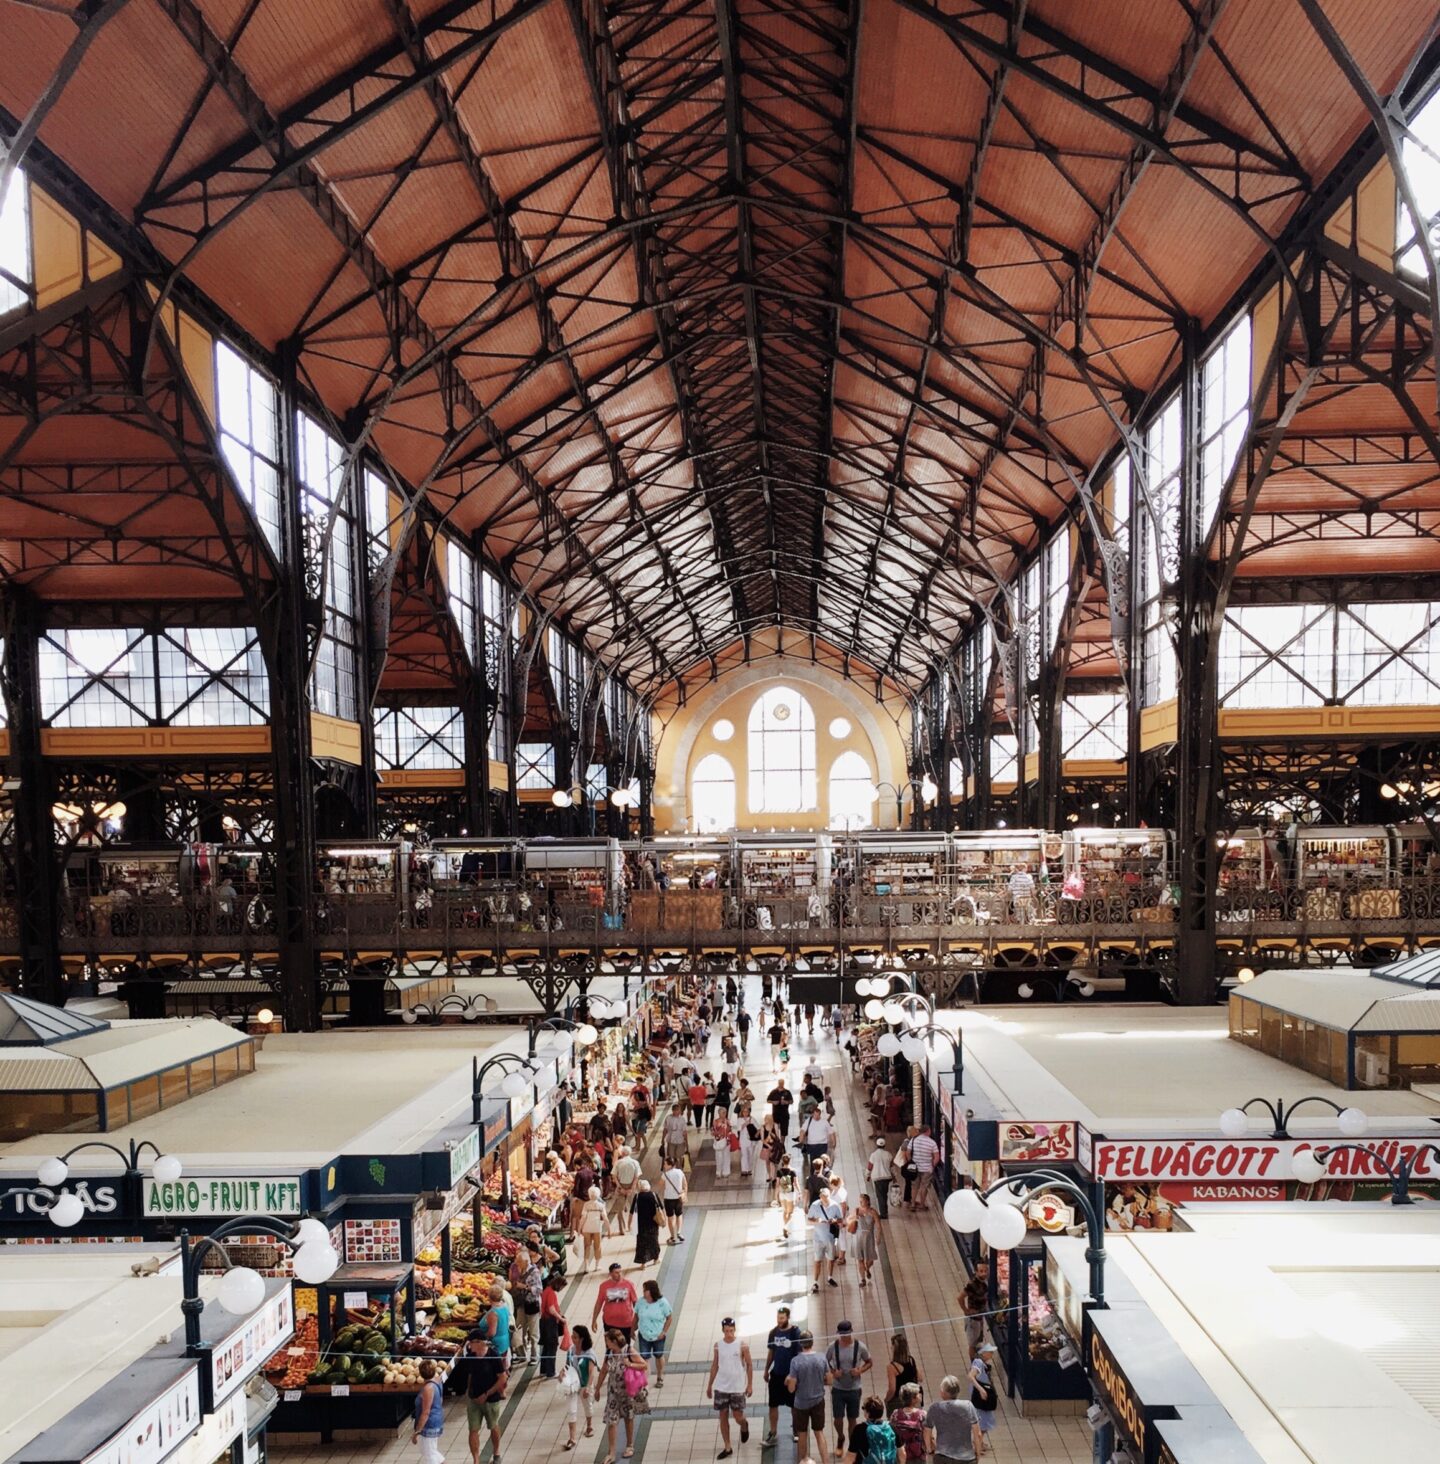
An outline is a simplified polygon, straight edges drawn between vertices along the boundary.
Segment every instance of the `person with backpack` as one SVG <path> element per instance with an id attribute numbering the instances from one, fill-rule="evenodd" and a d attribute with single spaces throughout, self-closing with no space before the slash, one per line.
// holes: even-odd
<path id="1" fill-rule="evenodd" d="M 864 1418 L 851 1431 L 848 1451 L 843 1454 L 843 1464 L 897 1464 L 898 1448 L 897 1437 L 891 1424 L 885 1421 L 883 1401 L 872 1395 L 864 1400 L 862 1407 Z"/>
<path id="2" fill-rule="evenodd" d="M 908 1464 L 916 1464 L 926 1458 L 925 1413 L 922 1403 L 922 1392 L 919 1383 L 907 1383 L 899 1389 L 897 1406 L 891 1414 L 890 1421 Z"/>
<path id="3" fill-rule="evenodd" d="M 836 1335 L 826 1352 L 827 1382 L 831 1390 L 831 1405 L 836 1437 L 836 1454 L 841 1454 L 845 1444 L 845 1427 L 847 1420 L 852 1430 L 859 1421 L 863 1385 L 862 1377 L 874 1367 L 868 1348 L 853 1336 L 853 1324 L 848 1320 L 841 1320 L 836 1327 Z"/>
<path id="4" fill-rule="evenodd" d="M 996 1345 L 988 1341 L 981 1344 L 970 1368 L 971 1402 L 975 1409 L 982 1434 L 988 1437 L 995 1425 L 995 1416 L 998 1405 L 998 1392 L 994 1385 L 990 1369 L 997 1353 Z"/>

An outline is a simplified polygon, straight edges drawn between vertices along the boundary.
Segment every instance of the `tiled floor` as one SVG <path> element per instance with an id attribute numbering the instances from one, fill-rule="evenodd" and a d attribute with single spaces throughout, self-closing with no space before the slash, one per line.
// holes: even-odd
<path id="1" fill-rule="evenodd" d="M 881 1384 L 890 1333 L 903 1325 L 932 1398 L 946 1372 L 963 1373 L 965 1351 L 956 1298 L 964 1282 L 964 1271 L 938 1212 L 916 1215 L 895 1211 L 882 1227 L 879 1283 L 861 1292 L 853 1264 L 839 1271 L 840 1288 L 809 1294 L 807 1238 L 796 1226 L 788 1243 L 781 1240 L 778 1210 L 765 1206 L 763 1179 L 716 1178 L 707 1145 L 694 1170 L 684 1246 L 662 1247 L 660 1286 L 675 1307 L 665 1388 L 650 1390 L 652 1413 L 637 1426 L 634 1458 L 652 1464 L 701 1464 L 714 1459 L 721 1446 L 716 1419 L 703 1394 L 711 1345 L 720 1335 L 719 1318 L 733 1313 L 756 1358 L 756 1388 L 751 1410 L 751 1442 L 736 1449 L 736 1464 L 795 1464 L 783 1412 L 779 1447 L 762 1452 L 765 1386 L 761 1378 L 765 1337 L 778 1303 L 789 1300 L 796 1322 L 815 1331 L 819 1348 L 841 1318 L 849 1318 L 873 1351 Z M 512 1379 L 501 1453 L 507 1461 L 565 1458 L 565 1404 L 556 1384 L 534 1381 L 532 1368 Z M 792 1048 L 791 1087 L 799 1087 L 805 1066 L 818 1062 L 838 1096 L 839 1165 L 853 1196 L 858 1193 L 869 1132 L 857 1096 L 850 1091 L 843 1054 L 833 1039 L 800 1033 Z M 1024 1419 L 1002 1398 L 989 1457 L 1046 1464 L 1089 1464 L 1090 1437 L 1077 1418 Z M 406 1433 L 400 1440 L 372 1446 L 346 1445 L 277 1450 L 285 1464 L 389 1464 L 416 1456 Z M 450 1401 L 443 1447 L 448 1464 L 467 1464 L 464 1407 Z M 574 1280 L 562 1300 L 571 1319 L 589 1323 L 597 1283 L 592 1275 Z M 761 1094 L 773 1076 L 768 1048 L 753 1029 L 746 1071 Z M 574 1453 L 575 1464 L 600 1464 L 608 1449 L 597 1403 L 595 1436 Z M 641 1275 L 632 1268 L 633 1237 L 604 1241 L 605 1260 L 620 1259 L 638 1284 Z M 758 980 L 749 977 L 751 1011 L 759 1001 Z M 658 1164 L 652 1152 L 645 1170 L 655 1180 Z M 487 1440 L 480 1464 L 491 1464 Z"/>

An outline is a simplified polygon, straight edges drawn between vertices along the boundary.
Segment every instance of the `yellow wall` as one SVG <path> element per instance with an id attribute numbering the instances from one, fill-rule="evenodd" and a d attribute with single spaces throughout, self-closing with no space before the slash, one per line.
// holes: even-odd
<path id="1" fill-rule="evenodd" d="M 829 770 L 839 754 L 852 749 L 865 757 L 874 780 L 893 783 L 906 780 L 906 744 L 888 708 L 874 701 L 865 687 L 808 662 L 774 660 L 763 666 L 743 667 L 721 676 L 713 686 L 692 690 L 689 701 L 670 716 L 657 743 L 654 811 L 657 830 L 677 831 L 688 827 L 690 777 L 701 759 L 714 751 L 727 758 L 736 775 L 737 826 L 743 830 L 827 828 Z M 818 811 L 806 814 L 751 814 L 748 809 L 748 721 L 752 706 L 768 688 L 787 684 L 806 697 L 815 713 Z M 894 793 L 883 790 L 875 812 L 885 827 L 895 825 Z M 736 731 L 728 742 L 719 742 L 711 735 L 714 724 L 724 718 L 733 723 Z M 829 723 L 839 716 L 851 722 L 850 734 L 841 740 L 830 736 Z"/>

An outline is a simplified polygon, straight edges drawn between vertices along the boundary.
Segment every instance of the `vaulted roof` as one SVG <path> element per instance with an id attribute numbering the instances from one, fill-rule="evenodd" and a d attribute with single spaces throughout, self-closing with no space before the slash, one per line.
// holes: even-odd
<path id="1" fill-rule="evenodd" d="M 76 9 L 5 3 L 0 102 L 18 118 L 40 103 L 39 140 L 262 345 L 292 349 L 301 382 L 431 504 L 641 687 L 669 680 L 747 634 L 776 625 L 817 636 L 913 686 L 1065 508 L 1139 406 L 1174 370 L 1187 322 L 1213 320 L 1368 124 L 1297 0 L 531 0 L 124 0 Z M 1430 0 L 1324 0 L 1324 13 L 1380 93 L 1394 85 L 1434 21 Z"/>

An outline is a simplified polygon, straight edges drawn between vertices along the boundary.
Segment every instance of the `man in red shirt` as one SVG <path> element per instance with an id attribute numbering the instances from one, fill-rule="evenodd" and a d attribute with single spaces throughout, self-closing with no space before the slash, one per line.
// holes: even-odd
<path id="1" fill-rule="evenodd" d="M 606 1329 L 613 1328 L 623 1333 L 627 1340 L 631 1338 L 635 1322 L 635 1304 L 639 1296 L 634 1286 L 624 1275 L 620 1263 L 610 1263 L 607 1279 L 601 1282 L 592 1314 L 592 1329 L 599 1318 Z"/>

